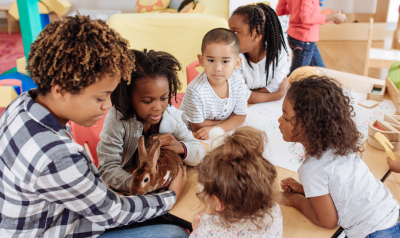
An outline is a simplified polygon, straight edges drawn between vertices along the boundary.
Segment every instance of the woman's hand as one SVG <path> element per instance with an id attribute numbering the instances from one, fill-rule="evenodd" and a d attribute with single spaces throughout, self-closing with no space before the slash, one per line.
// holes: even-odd
<path id="1" fill-rule="evenodd" d="M 187 176 L 186 167 L 184 166 L 179 166 L 178 174 L 177 175 L 171 182 L 170 187 L 169 185 L 169 190 L 173 190 L 175 192 L 177 199 L 179 198 L 183 190 L 187 183 Z"/>
<path id="2" fill-rule="evenodd" d="M 166 133 L 158 136 L 153 137 L 153 141 L 154 140 L 160 139 L 161 145 L 160 143 L 161 148 L 170 150 L 175 152 L 178 154 L 184 154 L 184 149 L 182 144 L 173 137 L 170 133 Z"/>
<path id="3" fill-rule="evenodd" d="M 305 195 L 303 187 L 303 185 L 295 180 L 296 179 L 290 178 L 285 178 L 287 179 L 283 179 L 280 184 L 282 189 L 284 192 L 293 193 L 298 193 L 303 195 L 303 196 Z"/>

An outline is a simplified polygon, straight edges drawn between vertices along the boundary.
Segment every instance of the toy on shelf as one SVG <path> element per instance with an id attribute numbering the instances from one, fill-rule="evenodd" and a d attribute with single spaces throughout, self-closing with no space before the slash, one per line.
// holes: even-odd
<path id="1" fill-rule="evenodd" d="M 379 150 L 385 150 L 384 145 L 383 147 L 375 137 L 376 133 L 380 133 L 390 142 L 393 147 L 393 151 L 397 151 L 400 150 L 400 123 L 395 116 L 385 115 L 384 120 L 374 119 L 369 121 L 368 128 L 368 144 L 372 147 Z"/>
<path id="2" fill-rule="evenodd" d="M 396 114 L 400 114 L 400 94 L 399 90 L 395 85 L 392 80 L 388 77 L 386 77 L 385 83 L 386 85 L 388 94 L 391 100 L 396 108 Z"/>
<path id="3" fill-rule="evenodd" d="M 396 161 L 396 157 L 393 152 L 392 149 L 394 149 L 393 145 L 390 143 L 388 139 L 379 132 L 376 132 L 374 136 L 377 141 L 383 146 L 386 153 L 392 161 Z"/>
<path id="4" fill-rule="evenodd" d="M 372 84 L 370 88 L 369 93 L 367 93 L 367 99 L 374 100 L 382 103 L 385 92 L 386 86 L 384 85 L 376 84 Z"/>

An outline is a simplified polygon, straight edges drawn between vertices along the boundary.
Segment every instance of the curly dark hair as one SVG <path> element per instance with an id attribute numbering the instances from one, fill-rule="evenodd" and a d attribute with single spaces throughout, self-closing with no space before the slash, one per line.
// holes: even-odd
<path id="1" fill-rule="evenodd" d="M 251 4 L 239 7 L 231 14 L 233 15 L 238 14 L 244 17 L 244 22 L 250 26 L 250 34 L 252 35 L 254 28 L 257 35 L 262 35 L 265 43 L 266 51 L 266 63 L 265 68 L 267 75 L 266 79 L 268 83 L 269 67 L 271 64 L 277 66 L 280 53 L 281 53 L 282 45 L 287 53 L 288 51 L 284 40 L 284 36 L 280 22 L 276 13 L 272 8 L 267 5 L 263 3 L 259 3 L 255 4 Z M 245 57 L 251 68 L 252 67 L 249 61 L 249 57 L 247 53 L 243 53 Z M 274 74 L 275 67 L 272 67 L 272 77 Z"/>
<path id="2" fill-rule="evenodd" d="M 98 81 L 100 76 L 104 73 L 114 73 L 120 76 L 129 83 L 130 81 L 129 76 L 134 68 L 134 56 L 128 50 L 128 41 L 124 39 L 116 32 L 112 29 L 102 20 L 92 20 L 87 16 L 78 15 L 74 16 L 67 16 L 61 20 L 50 23 L 40 33 L 37 39 L 32 43 L 27 66 L 30 76 L 38 86 L 38 93 L 44 95 L 51 90 L 52 85 L 60 85 L 62 89 L 73 94 L 77 94 L 86 87 Z"/>
<path id="3" fill-rule="evenodd" d="M 354 109 L 351 105 L 351 98 L 343 91 L 339 82 L 331 77 L 312 75 L 291 84 L 286 96 L 292 105 L 296 115 L 290 120 L 294 127 L 292 139 L 299 135 L 298 127 L 301 126 L 302 138 L 307 147 L 305 157 L 313 157 L 320 158 L 324 151 L 328 149 L 332 149 L 335 155 L 343 156 L 352 153 L 362 152 L 362 148 L 360 144 L 362 135 L 358 130 L 355 123 L 352 119 L 355 115 Z"/>
<path id="4" fill-rule="evenodd" d="M 267 140 L 265 133 L 252 127 L 246 126 L 238 128 L 232 135 L 225 135 L 224 143 L 207 154 L 201 163 L 194 167 L 198 173 L 198 181 L 203 187 L 202 191 L 197 194 L 200 200 L 205 201 L 206 196 L 216 195 L 225 208 L 219 212 L 214 211 L 221 217 L 224 222 L 229 223 L 236 222 L 241 219 L 250 219 L 258 228 L 257 219 L 264 218 L 267 213 L 271 216 L 270 209 L 276 205 L 277 188 L 275 182 L 277 174 L 275 167 L 263 156 L 264 148 L 264 144 Z"/>
<path id="5" fill-rule="evenodd" d="M 172 97 L 176 97 L 177 91 L 181 89 L 181 83 L 179 80 L 178 73 L 181 69 L 181 66 L 178 60 L 170 54 L 166 52 L 143 49 L 143 51 L 135 50 L 131 50 L 136 59 L 136 70 L 131 72 L 131 83 L 125 82 L 121 82 L 113 92 L 111 95 L 111 101 L 115 108 L 123 114 L 123 118 L 120 120 L 128 120 L 134 116 L 135 112 L 130 99 L 137 85 L 143 80 L 151 78 L 156 78 L 160 76 L 164 76 L 168 79 L 169 87 L 168 103 L 170 106 Z"/>

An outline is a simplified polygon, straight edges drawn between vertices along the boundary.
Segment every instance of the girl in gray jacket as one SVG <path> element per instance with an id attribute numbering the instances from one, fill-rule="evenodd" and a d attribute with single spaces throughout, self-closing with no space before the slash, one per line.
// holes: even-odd
<path id="1" fill-rule="evenodd" d="M 181 155 L 184 163 L 191 166 L 197 165 L 202 159 L 206 153 L 205 149 L 187 128 L 181 117 L 183 113 L 171 105 L 171 99 L 181 87 L 177 72 L 181 70 L 180 64 L 175 57 L 165 52 L 145 51 L 132 50 L 136 58 L 136 70 L 132 72 L 130 82 L 122 81 L 111 95 L 111 99 L 114 107 L 110 109 L 106 116 L 97 149 L 99 164 L 98 169 L 105 183 L 115 189 L 129 193 L 132 180 L 132 174 L 125 171 L 127 167 L 137 164 L 137 150 L 139 137 L 143 135 L 147 137 L 156 133 L 161 133 L 160 139 L 162 148 L 171 150 Z"/>

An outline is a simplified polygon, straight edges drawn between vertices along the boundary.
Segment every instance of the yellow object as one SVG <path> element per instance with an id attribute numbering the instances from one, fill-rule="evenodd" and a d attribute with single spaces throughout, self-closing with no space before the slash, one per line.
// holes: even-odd
<path id="1" fill-rule="evenodd" d="M 72 4 L 65 0 L 41 0 L 41 2 L 51 11 L 49 12 L 54 11 L 58 16 L 62 16 L 66 14 L 70 8 L 71 8 Z"/>
<path id="2" fill-rule="evenodd" d="M 19 15 L 17 3 L 15 0 L 14 2 L 10 8 L 9 11 L 9 13 L 14 19 L 19 20 Z M 38 2 L 39 12 L 41 14 L 49 14 L 50 12 L 50 11 L 42 2 Z"/>
<path id="3" fill-rule="evenodd" d="M 26 61 L 25 55 L 24 57 L 19 58 L 16 60 L 17 70 L 19 72 L 27 75 L 26 66 L 27 66 Z"/>
<path id="4" fill-rule="evenodd" d="M 288 79 L 289 84 L 290 86 L 292 82 L 298 81 L 302 79 L 306 78 L 312 75 L 324 76 L 323 75 L 318 69 L 310 66 L 304 66 L 298 68 L 292 72 Z"/>
<path id="5" fill-rule="evenodd" d="M 396 158 L 394 154 L 391 149 L 395 148 L 393 146 L 387 138 L 379 132 L 376 132 L 374 135 L 375 139 L 384 147 L 386 153 L 392 161 L 396 161 Z"/>
<path id="6" fill-rule="evenodd" d="M 12 86 L 0 86 L 0 108 L 5 108 L 18 96 L 15 90 Z"/>
<path id="7" fill-rule="evenodd" d="M 171 1 L 172 0 L 137 0 L 136 5 L 136 9 L 138 13 L 149 12 L 154 11 L 158 11 L 166 9 L 169 5 Z"/>
<path id="8" fill-rule="evenodd" d="M 108 24 L 111 28 L 115 29 L 121 36 L 129 41 L 130 47 L 134 49 L 143 50 L 144 48 L 168 52 L 178 59 L 182 66 L 182 71 L 179 72 L 179 78 L 182 84 L 182 90 L 179 92 L 185 92 L 187 83 L 186 72 L 186 67 L 191 63 L 197 60 L 197 54 L 201 54 L 201 46 L 202 40 L 205 34 L 212 29 L 220 27 L 224 28 L 228 28 L 228 22 L 225 18 L 210 14 L 187 14 L 164 13 L 160 14 L 116 14 L 110 17 Z"/>

